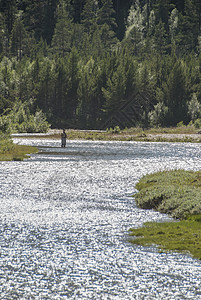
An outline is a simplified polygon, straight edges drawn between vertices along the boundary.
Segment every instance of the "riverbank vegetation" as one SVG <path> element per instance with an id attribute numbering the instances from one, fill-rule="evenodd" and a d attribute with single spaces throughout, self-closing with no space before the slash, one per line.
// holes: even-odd
<path id="1" fill-rule="evenodd" d="M 165 171 L 147 175 L 142 178 L 136 186 L 139 192 L 135 195 L 135 199 L 138 206 L 145 209 L 154 209 L 162 213 L 166 213 L 181 221 L 161 223 L 145 223 L 144 228 L 131 229 L 131 236 L 136 237 L 131 241 L 136 244 L 147 245 L 157 244 L 160 249 L 183 251 L 188 251 L 196 258 L 201 259 L 201 171 L 196 172 L 180 170 L 175 170 L 171 171 Z"/>
<path id="2" fill-rule="evenodd" d="M 192 216 L 186 219 L 179 222 L 149 223 L 145 223 L 144 227 L 136 229 L 131 229 L 131 235 L 133 238 L 129 240 L 135 244 L 139 245 L 148 246 L 157 245 L 161 251 L 174 251 L 186 253 L 190 253 L 193 257 L 201 260 L 201 214 L 196 216 Z"/>
<path id="3" fill-rule="evenodd" d="M 88 0 L 76 1 L 78 0 L 10 1 L 0 0 L 0 120 L 1 128 L 9 127 L 11 130 L 23 132 L 45 131 L 48 126 L 39 126 L 38 118 L 43 120 L 47 117 L 47 121 L 54 128 L 104 129 L 117 126 L 121 128 L 138 126 L 144 128 L 156 126 L 168 127 L 183 122 L 186 126 L 190 122 L 200 128 L 201 106 L 201 2 L 196 0 L 156 0 L 152 1 L 146 0 L 102 0 L 96 1 Z M 12 120 L 11 116 L 18 114 L 20 108 L 19 119 Z"/>
<path id="4" fill-rule="evenodd" d="M 67 139 L 72 140 L 76 139 L 91 140 L 119 141 L 135 141 L 158 142 L 190 142 L 201 143 L 201 135 L 199 130 L 192 125 L 188 126 L 183 126 L 168 128 L 157 128 L 143 129 L 139 127 L 126 128 L 122 130 L 117 126 L 110 128 L 106 130 L 81 130 L 69 129 L 66 131 L 67 135 Z M 36 133 L 29 137 L 45 138 L 60 139 L 62 129 L 50 129 L 46 135 L 41 135 Z M 25 136 L 27 138 L 30 136 Z"/>
<path id="5" fill-rule="evenodd" d="M 13 161 L 11 160 L 19 161 L 24 160 L 22 159 L 28 158 L 28 154 L 38 152 L 37 148 L 35 147 L 20 145 L 15 145 L 9 136 L 1 134 L 0 135 L 0 161 Z"/>

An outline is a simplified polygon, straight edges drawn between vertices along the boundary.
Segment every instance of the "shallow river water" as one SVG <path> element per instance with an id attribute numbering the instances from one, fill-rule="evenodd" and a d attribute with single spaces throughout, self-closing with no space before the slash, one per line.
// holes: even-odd
<path id="1" fill-rule="evenodd" d="M 35 145 L 39 147 L 41 153 L 32 155 L 30 159 L 20 162 L 0 162 L 0 300 L 13 299 L 126 299 L 201 299 L 201 261 L 191 258 L 189 254 L 167 253 L 159 253 L 156 247 L 143 247 L 130 244 L 128 240 L 128 228 L 142 226 L 145 221 L 172 220 L 166 216 L 151 210 L 143 210 L 136 207 L 133 195 L 136 191 L 134 187 L 136 183 L 143 175 L 160 170 L 176 168 L 181 168 L 193 170 L 201 170 L 201 144 L 116 142 L 69 141 L 66 148 L 60 148 L 60 141 L 47 139 L 28 139 L 14 138 L 15 143 Z"/>

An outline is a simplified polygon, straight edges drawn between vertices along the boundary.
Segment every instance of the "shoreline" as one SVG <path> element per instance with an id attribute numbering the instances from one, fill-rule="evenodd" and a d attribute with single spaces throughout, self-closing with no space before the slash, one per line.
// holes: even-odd
<path id="1" fill-rule="evenodd" d="M 143 130 L 139 128 L 133 128 L 129 129 L 125 129 L 116 133 L 115 130 L 107 130 L 109 131 L 101 130 L 90 130 L 66 129 L 67 136 L 67 140 L 72 140 L 76 139 L 83 140 L 94 140 L 117 141 L 130 141 L 153 142 L 184 142 L 201 143 L 201 133 L 193 128 L 171 128 L 151 129 Z M 18 133 L 12 134 L 12 137 L 41 138 L 45 138 L 60 139 L 61 134 L 63 129 L 51 129 L 46 133 Z"/>
<path id="2" fill-rule="evenodd" d="M 143 177 L 136 186 L 139 191 L 136 196 L 136 202 L 139 207 L 146 209 L 154 209 L 163 213 L 169 214 L 175 218 L 181 219 L 180 221 L 164 223 L 146 223 L 142 228 L 130 229 L 131 242 L 138 245 L 148 246 L 154 244 L 163 251 L 172 251 L 187 252 L 196 258 L 201 259 L 201 205 L 196 209 L 197 203 L 193 204 L 194 211 L 189 209 L 193 206 L 185 201 L 186 194 L 190 200 L 195 198 L 195 188 L 199 189 L 197 194 L 201 195 L 201 172 L 186 171 L 182 170 L 182 174 L 171 182 L 172 178 L 168 186 L 167 181 L 168 176 L 163 176 L 164 180 L 155 178 L 159 173 L 149 174 Z M 66 134 L 73 133 L 71 139 L 77 138 L 86 140 L 105 140 L 111 141 L 117 140 L 122 141 L 122 134 L 113 134 L 103 131 L 91 131 L 69 130 Z M 19 160 L 20 161 L 28 157 L 28 154 L 38 152 L 36 147 L 16 145 L 11 141 L 11 150 L 1 153 L 0 158 L 1 161 Z M 194 137 L 194 142 L 197 142 L 197 138 L 201 139 L 199 133 L 158 133 L 154 134 L 149 132 L 153 142 L 160 137 L 160 143 L 163 136 L 163 141 L 169 142 L 168 139 L 177 137 L 182 143 L 185 137 L 185 143 L 191 137 L 190 142 Z M 20 136 L 26 138 L 40 137 L 60 139 L 61 130 L 51 130 L 46 134 L 13 134 L 12 137 Z M 172 206 L 170 199 L 175 197 L 180 199 L 179 203 L 176 207 Z M 147 138 L 148 134 L 136 132 L 131 137 L 136 137 Z M 179 183 L 179 187 L 168 190 L 170 186 L 174 185 L 175 181 Z M 181 170 L 160 172 L 161 174 L 167 172 L 171 175 L 175 172 L 181 172 Z M 185 195 L 184 186 L 189 185 L 194 189 L 187 190 Z M 187 178 L 190 173 L 199 175 L 195 178 Z M 191 206 L 182 212 L 182 204 Z M 186 182 L 182 182 L 182 178 L 186 178 Z M 201 203 L 201 199 L 199 199 L 198 204 Z M 162 181 L 166 184 L 163 186 Z M 177 193 L 180 188 L 181 192 Z M 97 134 L 99 138 L 97 139 Z M 181 198 L 181 193 L 183 194 Z"/>
<path id="3" fill-rule="evenodd" d="M 169 222 L 162 222 L 158 223 L 154 222 L 145 223 L 143 227 L 135 229 L 131 228 L 130 231 L 130 236 L 134 237 L 129 241 L 134 244 L 146 246 L 155 245 L 161 250 L 158 251 L 173 251 L 190 253 L 193 257 L 201 260 L 201 171 L 171 170 L 173 171 L 164 171 L 146 175 L 140 179 L 136 186 L 138 190 L 137 194 L 134 195 L 137 206 L 143 209 L 153 209 L 162 213 L 166 213 L 175 219 L 175 221 Z"/>
<path id="4" fill-rule="evenodd" d="M 37 147 L 30 146 L 24 145 L 20 145 L 14 144 L 11 138 L 9 137 L 5 138 L 2 138 L 0 141 L 0 161 L 22 161 L 25 159 L 29 158 L 31 153 L 37 153 L 38 151 Z"/>

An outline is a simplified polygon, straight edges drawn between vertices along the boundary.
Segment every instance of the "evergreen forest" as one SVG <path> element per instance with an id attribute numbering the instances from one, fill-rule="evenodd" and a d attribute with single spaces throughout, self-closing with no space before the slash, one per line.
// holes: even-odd
<path id="1" fill-rule="evenodd" d="M 47 130 L 49 124 L 54 128 L 104 129 L 116 126 L 122 128 L 134 126 L 147 127 L 164 127 L 175 126 L 179 123 L 186 124 L 192 124 L 201 118 L 201 0 L 57 0 L 45 0 L 41 1 L 25 0 L 0 0 L 0 132 L 41 132 Z"/>

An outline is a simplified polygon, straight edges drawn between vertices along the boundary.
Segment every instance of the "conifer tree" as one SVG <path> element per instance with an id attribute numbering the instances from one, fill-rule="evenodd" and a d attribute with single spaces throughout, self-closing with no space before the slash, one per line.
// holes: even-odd
<path id="1" fill-rule="evenodd" d="M 178 123 L 182 121 L 186 122 L 188 120 L 187 115 L 187 103 L 189 99 L 189 87 L 187 71 L 185 63 L 181 60 L 178 60 L 175 64 L 170 74 L 168 79 L 167 84 L 164 90 L 164 95 L 165 105 L 168 106 L 169 124 L 170 125 L 174 126 Z"/>
<path id="2" fill-rule="evenodd" d="M 21 60 L 24 55 L 29 55 L 31 51 L 31 47 L 33 46 L 31 42 L 33 42 L 29 36 L 29 35 L 25 28 L 20 16 L 16 19 L 16 20 L 13 26 L 12 33 L 11 31 L 10 46 L 10 52 L 12 56 L 16 56 L 17 58 L 17 60 Z"/>
<path id="3" fill-rule="evenodd" d="M 66 53 L 71 51 L 73 34 L 73 30 L 72 19 L 70 18 L 69 11 L 69 0 L 67 2 L 64 0 L 59 0 L 59 5 L 57 9 L 57 21 L 52 41 L 52 45 L 54 52 L 60 55 L 64 58 L 64 57 Z"/>
<path id="4" fill-rule="evenodd" d="M 179 18 L 179 31 L 177 37 L 177 42 L 180 49 L 180 54 L 183 55 L 188 53 L 195 49 L 197 45 L 198 41 L 198 36 L 200 31 L 199 26 L 199 11 L 197 11 L 197 8 L 194 1 L 192 0 L 186 0 L 185 3 L 184 10 L 184 14 L 180 13 Z"/>
<path id="5" fill-rule="evenodd" d="M 8 52 L 8 47 L 9 45 L 8 46 L 9 37 L 5 22 L 5 18 L 3 14 L 4 13 L 0 13 L 0 58 L 7 54 Z"/>
<path id="6" fill-rule="evenodd" d="M 0 12 L 4 14 L 5 18 L 5 23 L 7 28 L 8 34 L 11 34 L 12 29 L 15 21 L 15 17 L 17 12 L 17 9 L 16 0 L 1 0 L 0 3 Z"/>
<path id="7" fill-rule="evenodd" d="M 77 115 L 79 123 L 79 125 L 83 128 L 95 128 L 98 115 L 100 113 L 100 109 L 98 93 L 98 84 L 99 72 L 98 68 L 95 63 L 94 59 L 91 58 L 82 68 L 81 77 L 79 82 L 78 91 L 78 100 Z"/>
<path id="8" fill-rule="evenodd" d="M 104 108 L 105 112 L 106 112 L 110 113 L 111 111 L 116 112 L 119 110 L 123 103 L 125 98 L 126 86 L 126 76 L 124 67 L 122 63 L 120 63 L 117 68 L 113 73 L 111 77 L 107 79 L 107 85 L 105 89 L 103 86 L 102 90 L 105 100 Z"/>
<path id="9" fill-rule="evenodd" d="M 59 0 L 47 0 L 39 1 L 25 0 L 23 1 L 17 1 L 17 6 L 18 4 L 19 10 L 24 10 L 24 23 L 26 27 L 29 31 L 34 33 L 34 36 L 37 42 L 42 38 L 49 45 L 51 41 L 54 30 L 56 19 L 55 21 L 56 13 L 56 8 Z"/>
<path id="10" fill-rule="evenodd" d="M 110 28 L 111 29 L 117 27 L 117 25 L 114 17 L 115 13 L 115 11 L 113 7 L 113 3 L 112 0 L 102 0 L 101 3 L 101 7 L 98 11 L 98 24 L 100 25 L 107 24 Z"/>
<path id="11" fill-rule="evenodd" d="M 130 44 L 133 49 L 133 53 L 138 56 L 145 44 L 146 21 L 146 10 L 144 7 L 142 10 L 139 0 L 137 0 L 134 5 L 131 6 L 127 20 L 127 26 L 125 34 L 125 40 L 128 44 L 129 45 Z"/>
<path id="12" fill-rule="evenodd" d="M 74 119 L 76 115 L 76 108 L 78 103 L 78 99 L 77 93 L 79 82 L 79 66 L 78 68 L 79 60 L 79 54 L 75 47 L 74 47 L 71 52 L 68 59 L 68 64 L 67 69 L 69 81 L 68 82 L 69 85 L 67 99 L 68 97 L 68 102 L 67 106 L 68 106 L 66 109 L 68 118 L 70 119 Z"/>
<path id="13" fill-rule="evenodd" d="M 52 61 L 48 58 L 44 58 L 40 61 L 39 65 L 38 82 L 36 86 L 36 99 L 37 99 L 36 103 L 40 109 L 41 108 L 48 116 L 52 117 L 53 107 L 54 109 L 55 89 L 55 68 L 54 61 Z"/>
<path id="14" fill-rule="evenodd" d="M 12 107 L 19 96 L 19 78 L 14 66 L 14 61 L 4 56 L 0 63 L 0 84 L 1 88 L 0 90 L 1 100 L 3 100 L 3 105 L 6 110 L 7 106 Z"/>
<path id="15" fill-rule="evenodd" d="M 87 32 L 94 27 L 97 23 L 97 13 L 99 8 L 98 5 L 98 1 L 96 0 L 86 0 L 86 2 L 83 9 L 81 16 L 81 21 L 84 27 Z"/>
<path id="16" fill-rule="evenodd" d="M 111 51 L 112 47 L 116 44 L 118 40 L 115 36 L 115 34 L 114 30 L 117 26 L 114 16 L 115 12 L 113 8 L 113 4 L 111 0 L 102 0 L 101 3 L 101 7 L 98 11 L 98 17 L 97 17 L 99 28 L 100 33 L 100 37 L 102 44 L 102 48 L 106 51 Z"/>
<path id="17" fill-rule="evenodd" d="M 160 19 L 160 21 L 155 27 L 155 31 L 153 41 L 154 39 L 154 47 L 157 53 L 160 53 L 158 54 L 162 55 L 166 53 L 167 53 L 167 47 L 168 43 L 167 38 L 167 34 L 165 29 L 165 25 Z"/>
<path id="18" fill-rule="evenodd" d="M 58 60 L 57 58 L 55 69 L 55 76 L 54 80 L 55 88 L 55 97 L 53 106 L 54 110 L 54 114 L 61 120 L 65 118 L 65 108 L 66 98 L 68 86 L 68 80 L 66 66 L 64 59 L 65 58 L 59 58 Z"/>
<path id="19" fill-rule="evenodd" d="M 71 1 L 72 3 L 73 17 L 74 21 L 76 24 L 81 22 L 81 16 L 82 12 L 85 2 L 85 0 L 73 0 Z"/>
<path id="20" fill-rule="evenodd" d="M 169 30 L 171 43 L 175 43 L 176 41 L 176 37 L 178 33 L 178 25 L 179 17 L 179 13 L 177 9 L 178 8 L 174 8 L 171 12 L 169 19 Z"/>

